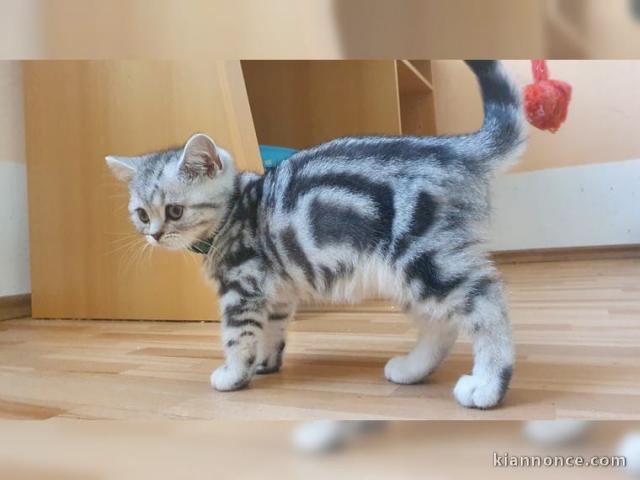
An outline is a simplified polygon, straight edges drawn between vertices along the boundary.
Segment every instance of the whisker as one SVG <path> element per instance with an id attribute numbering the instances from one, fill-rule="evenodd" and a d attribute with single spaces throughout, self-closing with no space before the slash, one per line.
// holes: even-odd
<path id="1" fill-rule="evenodd" d="M 131 261 L 128 267 L 128 268 L 132 268 L 138 266 L 139 266 L 140 259 L 143 254 L 144 250 L 144 246 L 140 246 L 142 247 L 135 250 L 134 250 L 133 254 L 131 257 Z"/>
<path id="2" fill-rule="evenodd" d="M 111 250 L 105 252 L 104 255 L 112 255 L 112 254 L 126 250 L 134 246 L 138 243 L 139 239 L 137 238 L 133 238 L 135 239 L 126 239 L 127 241 L 121 243 Z"/>
<path id="3" fill-rule="evenodd" d="M 186 255 L 196 267 L 200 267 L 200 265 L 198 261 L 196 259 L 194 254 L 184 250 L 182 251 L 185 252 Z"/>
<path id="4" fill-rule="evenodd" d="M 146 244 L 143 248 L 143 254 L 144 260 L 146 263 L 146 268 L 149 269 L 151 268 L 151 257 L 153 250 L 153 248 L 148 248 L 152 246 L 148 243 L 146 243 Z"/>
<path id="5" fill-rule="evenodd" d="M 136 247 L 140 247 L 140 243 L 136 242 L 132 242 L 125 250 L 123 258 L 123 263 L 119 263 L 117 277 L 118 275 L 119 280 L 122 280 L 122 277 L 126 277 L 128 271 L 132 264 L 134 255 L 137 252 Z"/>
<path id="6" fill-rule="evenodd" d="M 125 235 L 130 236 L 137 236 L 139 235 L 131 231 L 128 231 L 124 232 L 102 232 L 108 235 L 117 235 L 121 236 Z"/>
<path id="7" fill-rule="evenodd" d="M 137 240 L 140 238 L 139 235 L 125 235 L 127 236 L 122 236 L 114 238 L 109 239 L 109 242 L 113 244 L 120 244 L 127 241 L 128 240 Z"/>

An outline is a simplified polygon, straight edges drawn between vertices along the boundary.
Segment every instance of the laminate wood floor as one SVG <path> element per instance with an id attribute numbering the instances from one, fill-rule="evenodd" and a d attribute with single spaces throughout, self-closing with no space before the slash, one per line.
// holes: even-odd
<path id="1" fill-rule="evenodd" d="M 555 418 L 640 419 L 640 258 L 504 264 L 501 268 L 511 305 L 518 360 L 511 389 L 503 406 L 491 411 L 468 410 L 457 405 L 450 394 L 457 378 L 471 369 L 471 346 L 463 337 L 450 357 L 425 384 L 402 387 L 385 381 L 382 368 L 389 357 L 410 350 L 415 332 L 403 314 L 378 302 L 363 307 L 302 312 L 291 327 L 283 369 L 279 374 L 255 377 L 249 389 L 219 394 L 209 387 L 209 374 L 222 360 L 218 323 L 51 320 L 15 319 L 0 322 L 0 418 L 48 419 L 54 417 L 93 418 L 301 419 L 324 418 L 357 419 L 551 419 Z"/>
<path id="2" fill-rule="evenodd" d="M 471 422 L 439 421 L 391 422 L 352 438 L 342 450 L 325 455 L 301 454 L 293 449 L 291 435 L 296 422 L 258 421 L 206 421 L 92 422 L 56 419 L 48 422 L 3 422 L 0 432 L 0 478 L 15 480 L 135 480 L 150 478 L 157 480 L 239 479 L 324 480 L 328 478 L 344 480 L 416 480 L 445 479 L 538 480 L 542 477 L 569 480 L 632 480 L 632 476 L 614 467 L 514 467 L 494 466 L 494 452 L 499 455 L 575 458 L 579 456 L 587 460 L 616 454 L 616 447 L 625 434 L 640 427 L 632 422 L 594 422 L 579 442 L 541 446 L 526 439 L 521 422 Z"/>

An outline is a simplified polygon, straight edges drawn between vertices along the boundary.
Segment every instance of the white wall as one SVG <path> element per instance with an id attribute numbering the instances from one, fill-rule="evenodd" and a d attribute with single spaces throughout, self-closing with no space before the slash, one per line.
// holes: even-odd
<path id="1" fill-rule="evenodd" d="M 625 161 L 567 167 L 528 172 L 504 174 L 498 177 L 494 185 L 493 204 L 494 211 L 490 231 L 490 248 L 495 251 L 552 248 L 640 244 L 640 160 Z"/>
<path id="2" fill-rule="evenodd" d="M 15 61 L 0 61 L 0 297 L 30 293 L 28 221 L 25 154 L 24 141 L 24 120 L 21 69 L 20 63 Z"/>

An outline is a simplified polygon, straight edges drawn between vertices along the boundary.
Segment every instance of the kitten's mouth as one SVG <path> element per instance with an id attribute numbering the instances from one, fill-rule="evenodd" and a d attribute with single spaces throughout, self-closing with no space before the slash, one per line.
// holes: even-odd
<path id="1" fill-rule="evenodd" d="M 185 242 L 180 236 L 176 235 L 169 235 L 162 236 L 158 241 L 152 236 L 146 235 L 147 242 L 151 245 L 155 247 L 161 247 L 170 250 L 181 250 L 189 248 L 190 244 L 188 241 L 185 245 Z"/>

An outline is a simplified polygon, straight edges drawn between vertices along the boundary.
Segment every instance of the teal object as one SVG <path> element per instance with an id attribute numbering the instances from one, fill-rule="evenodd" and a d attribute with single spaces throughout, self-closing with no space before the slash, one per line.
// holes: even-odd
<path id="1" fill-rule="evenodd" d="M 284 147 L 264 145 L 259 145 L 260 154 L 264 168 L 267 169 L 274 168 L 297 152 L 297 150 Z"/>

